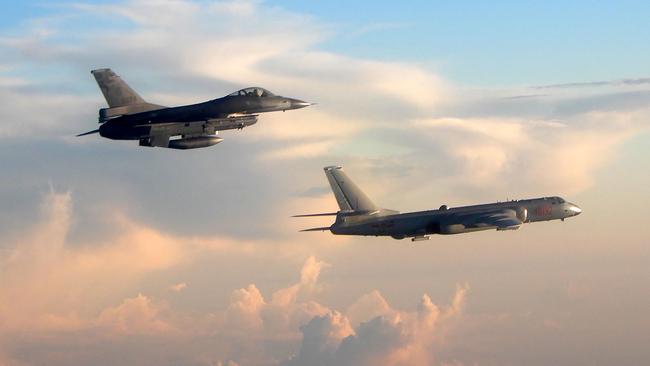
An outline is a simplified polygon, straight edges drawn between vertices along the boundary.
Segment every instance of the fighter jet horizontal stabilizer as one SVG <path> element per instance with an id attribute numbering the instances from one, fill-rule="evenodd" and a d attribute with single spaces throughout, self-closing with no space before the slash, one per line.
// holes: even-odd
<path id="1" fill-rule="evenodd" d="M 79 137 L 92 134 L 100 132 L 99 131 L 99 129 L 95 129 L 97 130 L 94 130 L 83 133 L 76 135 L 76 137 Z"/>

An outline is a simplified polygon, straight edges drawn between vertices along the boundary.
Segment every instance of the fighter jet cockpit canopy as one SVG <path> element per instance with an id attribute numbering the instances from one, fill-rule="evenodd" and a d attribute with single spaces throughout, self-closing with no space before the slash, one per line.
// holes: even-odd
<path id="1" fill-rule="evenodd" d="M 267 90 L 263 88 L 259 87 L 249 87 L 232 93 L 227 96 L 250 96 L 265 97 L 274 96 L 274 94 Z"/>

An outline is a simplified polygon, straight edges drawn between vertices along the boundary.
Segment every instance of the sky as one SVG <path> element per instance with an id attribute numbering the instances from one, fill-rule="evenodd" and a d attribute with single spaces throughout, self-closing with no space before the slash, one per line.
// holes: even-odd
<path id="1" fill-rule="evenodd" d="M 172 1 L 150 0 L 57 2 L 0 2 L 0 213 L 0 365 L 286 365 L 648 365 L 650 286 L 648 207 L 650 203 L 650 58 L 647 2 L 546 2 L 414 1 L 398 5 L 389 2 L 223 1 Z M 73 137 L 96 127 L 97 110 L 106 105 L 89 70 L 110 66 L 149 102 L 170 106 L 212 99 L 255 84 L 279 94 L 319 103 L 306 109 L 262 115 L 255 126 L 221 134 L 225 141 L 211 148 L 185 151 L 150 149 L 93 136 Z M 585 210 L 573 219 L 527 225 L 516 231 L 432 237 L 424 242 L 297 232 L 305 228 L 329 225 L 329 218 L 291 219 L 294 214 L 337 211 L 321 167 L 338 163 L 377 204 L 403 212 L 519 198 L 559 195 Z"/>

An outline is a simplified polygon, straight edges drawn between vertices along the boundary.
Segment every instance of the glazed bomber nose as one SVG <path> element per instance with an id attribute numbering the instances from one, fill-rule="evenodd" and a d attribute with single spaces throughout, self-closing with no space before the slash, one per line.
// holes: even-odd
<path id="1" fill-rule="evenodd" d="M 568 209 L 569 212 L 573 213 L 574 216 L 579 215 L 581 212 L 582 214 L 582 209 L 578 207 L 579 206 L 573 204 L 569 204 Z"/>

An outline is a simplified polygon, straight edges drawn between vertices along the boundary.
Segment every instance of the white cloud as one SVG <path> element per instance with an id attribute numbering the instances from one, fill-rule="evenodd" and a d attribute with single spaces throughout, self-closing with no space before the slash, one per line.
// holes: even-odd
<path id="1" fill-rule="evenodd" d="M 412 123 L 415 128 L 442 149 L 445 158 L 459 169 L 450 177 L 453 181 L 462 182 L 468 186 L 480 186 L 490 190 L 528 193 L 533 188 L 538 192 L 573 194 L 583 191 L 592 185 L 595 173 L 608 162 L 625 140 L 649 127 L 646 118 L 650 113 L 646 108 L 633 111 L 617 112 L 594 112 L 577 115 L 562 123 L 553 120 L 545 121 L 509 118 L 449 118 L 417 120 Z"/>

